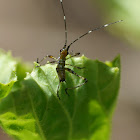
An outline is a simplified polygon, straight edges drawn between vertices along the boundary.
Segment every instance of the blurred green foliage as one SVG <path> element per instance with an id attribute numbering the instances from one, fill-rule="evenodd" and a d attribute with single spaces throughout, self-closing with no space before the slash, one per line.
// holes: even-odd
<path id="1" fill-rule="evenodd" d="M 134 46 L 140 46 L 140 17 L 139 19 L 140 7 L 139 9 L 140 2 L 139 0 L 135 0 L 131 1 L 127 0 L 109 0 L 101 1 L 103 0 L 100 0 L 96 1 L 96 5 L 97 3 L 100 11 L 100 15 L 105 22 L 109 21 L 113 22 L 114 21 L 121 20 L 119 19 L 124 20 L 124 22 L 120 24 L 115 24 L 116 30 L 113 29 L 113 34 L 117 34 L 122 38 L 123 38 L 133 45 Z M 95 2 L 94 0 L 93 2 Z"/>

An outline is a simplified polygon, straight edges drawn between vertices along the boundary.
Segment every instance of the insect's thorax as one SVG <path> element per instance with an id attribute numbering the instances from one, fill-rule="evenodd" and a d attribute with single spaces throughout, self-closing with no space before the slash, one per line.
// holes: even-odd
<path id="1" fill-rule="evenodd" d="M 60 58 L 57 65 L 57 69 L 62 70 L 65 68 L 65 60 L 61 59 Z"/>

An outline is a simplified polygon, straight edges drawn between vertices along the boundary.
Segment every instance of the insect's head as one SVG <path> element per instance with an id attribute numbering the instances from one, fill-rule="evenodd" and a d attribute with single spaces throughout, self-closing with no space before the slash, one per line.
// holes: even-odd
<path id="1" fill-rule="evenodd" d="M 60 55 L 64 50 L 65 49 L 60 49 Z"/>
<path id="2" fill-rule="evenodd" d="M 63 48 L 60 50 L 60 54 L 63 54 L 64 53 L 68 55 L 68 49 L 66 43 Z"/>
<path id="3" fill-rule="evenodd" d="M 68 55 L 68 51 L 67 48 L 64 48 L 60 50 L 60 56 L 65 57 Z"/>

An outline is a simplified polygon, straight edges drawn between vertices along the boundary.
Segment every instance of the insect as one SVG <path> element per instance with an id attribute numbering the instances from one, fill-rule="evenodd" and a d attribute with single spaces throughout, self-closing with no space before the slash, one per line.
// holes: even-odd
<path id="1" fill-rule="evenodd" d="M 96 30 L 98 30 L 102 28 L 104 28 L 112 24 L 113 24 L 123 21 L 121 20 L 117 21 L 112 23 L 106 24 L 97 28 L 92 29 L 94 30 L 89 30 L 89 31 L 80 36 L 69 44 L 68 46 L 67 43 L 67 28 L 65 12 L 63 4 L 63 0 L 60 0 L 60 2 L 63 14 L 65 30 L 65 43 L 63 47 L 60 51 L 60 56 L 57 58 L 56 58 L 51 55 L 49 55 L 45 56 L 39 63 L 39 59 L 37 57 L 37 63 L 39 64 L 44 60 L 47 58 L 50 58 L 55 60 L 48 63 L 57 63 L 57 65 L 56 69 L 59 79 L 59 84 L 57 90 L 57 96 L 60 100 L 59 91 L 61 81 L 62 82 L 66 82 L 65 77 L 65 71 L 67 71 L 74 75 L 79 77 L 79 78 L 83 79 L 84 82 L 81 84 L 74 87 L 69 87 L 65 89 L 66 94 L 69 95 L 68 92 L 68 90 L 73 89 L 80 87 L 88 82 L 88 80 L 86 78 L 79 75 L 69 68 L 65 67 L 66 66 L 68 65 L 74 67 L 78 69 L 82 69 L 82 68 L 75 66 L 74 66 L 70 64 L 66 64 L 66 60 L 67 60 L 73 57 L 80 55 L 80 53 L 76 53 L 72 55 L 71 54 L 69 58 L 66 58 L 69 53 L 69 50 L 72 45 L 80 39 L 85 36 L 91 33 Z"/>

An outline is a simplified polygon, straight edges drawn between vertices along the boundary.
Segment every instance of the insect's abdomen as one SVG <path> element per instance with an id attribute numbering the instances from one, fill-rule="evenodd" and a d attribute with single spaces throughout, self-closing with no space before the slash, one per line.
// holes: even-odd
<path id="1" fill-rule="evenodd" d="M 65 81 L 65 61 L 61 60 L 59 60 L 56 70 L 57 71 L 60 82 L 61 82 Z"/>

